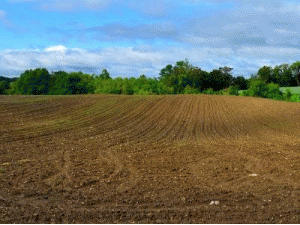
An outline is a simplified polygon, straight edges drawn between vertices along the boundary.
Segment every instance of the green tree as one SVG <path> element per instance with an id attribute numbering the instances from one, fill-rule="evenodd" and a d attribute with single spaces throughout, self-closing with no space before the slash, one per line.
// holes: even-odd
<path id="1" fill-rule="evenodd" d="M 266 97 L 267 95 L 267 90 L 266 83 L 264 81 L 260 80 L 252 80 L 250 84 L 250 86 L 248 90 L 247 91 L 249 96 L 260 97 Z"/>
<path id="2" fill-rule="evenodd" d="M 271 83 L 269 82 L 273 81 L 273 71 L 271 67 L 269 66 L 263 66 L 263 67 L 259 69 L 257 73 L 258 79 L 259 79 L 265 82 L 266 83 Z"/>
<path id="3" fill-rule="evenodd" d="M 94 82 L 95 93 L 100 94 L 120 94 L 122 93 L 123 79 L 119 77 L 118 77 L 114 79 L 108 79 L 96 78 Z"/>
<path id="4" fill-rule="evenodd" d="M 282 87 L 288 87 L 292 86 L 297 85 L 295 80 L 293 74 L 291 67 L 287 64 L 280 64 L 282 65 L 278 65 L 273 68 L 273 75 L 274 77 L 273 82 L 278 84 Z"/>
<path id="5" fill-rule="evenodd" d="M 163 80 L 164 79 L 168 79 L 171 75 L 173 70 L 173 66 L 170 64 L 168 65 L 160 71 L 159 75 L 159 79 Z"/>
<path id="6" fill-rule="evenodd" d="M 95 89 L 94 84 L 94 78 L 92 75 L 81 73 L 83 72 L 76 72 L 68 73 L 64 71 L 57 71 L 59 72 L 54 72 L 50 77 L 50 87 L 49 94 L 54 95 L 62 95 L 77 94 L 81 94 L 94 93 Z"/>
<path id="7" fill-rule="evenodd" d="M 192 69 L 189 75 L 191 83 L 193 84 L 193 88 L 200 90 L 198 91 L 202 91 L 211 87 L 210 83 L 211 85 L 211 78 L 210 73 L 206 72 L 208 71 L 201 70 L 201 68 L 198 68 L 196 67 Z"/>
<path id="8" fill-rule="evenodd" d="M 290 67 L 294 74 L 295 78 L 297 82 L 297 85 L 300 86 L 300 61 L 297 61 L 290 66 L 292 67 Z"/>
<path id="9" fill-rule="evenodd" d="M 129 95 L 133 95 L 134 93 L 134 91 L 132 83 L 128 78 L 124 78 L 126 79 L 123 79 L 122 89 L 120 90 L 122 90 L 122 94 Z"/>
<path id="10" fill-rule="evenodd" d="M 80 77 L 81 78 L 79 84 L 78 82 L 77 88 L 81 88 L 82 91 L 83 89 L 82 93 L 87 94 L 85 93 L 92 94 L 95 92 L 94 79 L 95 79 L 94 76 L 93 76 L 89 74 L 81 74 Z"/>
<path id="11" fill-rule="evenodd" d="M 214 70 L 210 72 L 210 87 L 213 88 L 214 91 L 218 91 L 229 87 L 232 83 L 233 78 L 230 72 L 232 69 L 233 68 L 224 67 L 222 68 L 217 69 L 219 70 L 214 69 Z"/>
<path id="12" fill-rule="evenodd" d="M 73 72 L 68 75 L 68 92 L 65 94 L 87 94 L 88 92 L 88 83 L 83 81 L 83 75 L 85 75 L 81 72 Z"/>
<path id="13" fill-rule="evenodd" d="M 1 80 L 3 81 L 0 81 L 0 95 L 2 95 L 6 92 L 5 91 L 9 89 L 9 82 L 5 80 Z"/>
<path id="14" fill-rule="evenodd" d="M 64 95 L 68 93 L 68 79 L 69 75 L 67 72 L 63 71 L 57 71 L 59 72 L 55 72 L 50 75 L 50 87 L 49 94 L 52 95 Z"/>
<path id="15" fill-rule="evenodd" d="M 105 79 L 111 79 L 109 72 L 108 73 L 107 69 L 103 69 L 100 75 L 99 76 L 100 78 Z"/>
<path id="16" fill-rule="evenodd" d="M 16 77 L 12 78 L 1 76 L 0 77 L 0 81 L 6 81 L 10 83 L 10 82 L 14 82 L 19 78 Z"/>
<path id="17" fill-rule="evenodd" d="M 283 94 L 280 90 L 279 88 L 279 84 L 270 83 L 266 85 L 267 89 L 267 93 L 266 97 L 269 98 L 273 99 L 282 100 L 283 98 Z"/>
<path id="18" fill-rule="evenodd" d="M 287 87 L 296 86 L 296 81 L 293 75 L 293 73 L 291 67 L 290 68 L 289 64 L 281 64 L 280 66 L 281 72 L 280 83 L 279 81 L 280 86 L 286 87 L 287 85 Z"/>
<path id="19" fill-rule="evenodd" d="M 193 85 L 192 76 L 191 78 L 192 71 L 194 68 L 188 61 L 188 59 L 185 59 L 185 61 L 180 61 L 176 62 L 175 66 L 169 65 L 168 65 L 160 71 L 159 78 L 160 82 L 162 82 L 165 86 L 169 87 L 168 91 L 173 90 L 173 94 L 177 94 L 182 93 L 186 86 L 188 85 L 192 87 Z"/>
<path id="20" fill-rule="evenodd" d="M 44 68 L 36 68 L 38 69 L 31 70 L 27 70 L 23 73 L 17 81 L 13 83 L 12 88 L 13 90 L 9 93 L 22 94 L 32 94 L 34 95 L 47 94 L 49 90 L 50 79 L 50 75 L 48 71 Z"/>
<path id="21" fill-rule="evenodd" d="M 238 76 L 235 78 L 233 78 L 233 86 L 237 86 L 239 90 L 243 90 L 247 89 L 247 80 L 242 76 Z"/>

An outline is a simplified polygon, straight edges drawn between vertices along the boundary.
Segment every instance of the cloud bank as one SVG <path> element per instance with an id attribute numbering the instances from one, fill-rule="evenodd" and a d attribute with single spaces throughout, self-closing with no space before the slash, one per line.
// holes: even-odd
<path id="1" fill-rule="evenodd" d="M 293 48 L 259 47 L 244 47 L 234 50 L 230 48 L 213 48 L 209 47 L 203 48 L 192 48 L 183 50 L 179 47 L 168 48 L 166 51 L 154 49 L 150 46 L 142 46 L 137 48 L 129 47 L 114 47 L 101 49 L 92 51 L 78 48 L 68 48 L 62 45 L 58 46 L 50 46 L 44 49 L 6 50 L 0 52 L 0 67 L 2 70 L 0 73 L 9 75 L 10 76 L 19 75 L 27 69 L 33 69 L 39 67 L 47 68 L 50 71 L 64 70 L 69 72 L 76 71 L 80 71 L 92 74 L 100 74 L 103 68 L 107 68 L 113 77 L 121 76 L 126 77 L 137 77 L 143 74 L 150 77 L 158 77 L 160 70 L 168 64 L 173 64 L 177 61 L 187 58 L 195 66 L 202 68 L 203 70 L 210 71 L 226 65 L 234 68 L 234 75 L 240 75 L 256 73 L 258 68 L 264 65 L 277 65 L 284 62 L 291 63 L 300 58 L 300 50 Z"/>

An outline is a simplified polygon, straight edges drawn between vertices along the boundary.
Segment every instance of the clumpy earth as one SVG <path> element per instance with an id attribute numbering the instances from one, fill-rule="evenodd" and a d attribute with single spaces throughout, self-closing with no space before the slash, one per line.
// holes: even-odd
<path id="1" fill-rule="evenodd" d="M 300 104 L 248 97 L 200 95 L 167 96 L 76 95 L 78 96 L 0 96 L 0 223 L 300 223 Z"/>

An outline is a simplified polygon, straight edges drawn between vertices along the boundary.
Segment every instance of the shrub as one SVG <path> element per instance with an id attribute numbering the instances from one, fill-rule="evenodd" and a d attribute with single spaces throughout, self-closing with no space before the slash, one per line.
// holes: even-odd
<path id="1" fill-rule="evenodd" d="M 219 95 L 227 95 L 228 93 L 224 90 L 226 90 L 228 89 L 225 89 L 221 90 L 214 92 L 214 94 Z"/>
<path id="2" fill-rule="evenodd" d="M 222 90 L 220 94 L 225 95 L 234 95 L 238 96 L 239 93 L 238 92 L 239 90 L 237 86 L 229 86 L 229 88 Z"/>
<path id="3" fill-rule="evenodd" d="M 214 90 L 211 88 L 209 88 L 203 91 L 201 92 L 204 94 L 215 94 Z"/>
<path id="4" fill-rule="evenodd" d="M 135 92 L 134 90 L 134 95 L 149 95 L 154 94 L 152 92 L 145 90 L 136 90 Z"/>
<path id="5" fill-rule="evenodd" d="M 285 94 L 284 97 L 289 100 L 291 99 L 292 94 L 290 90 L 291 89 L 287 89 Z"/>
<path id="6" fill-rule="evenodd" d="M 249 87 L 248 92 L 249 96 L 257 97 L 261 97 L 266 98 L 267 96 L 268 89 L 264 81 L 258 80 L 252 80 L 250 84 L 250 89 Z"/>
<path id="7" fill-rule="evenodd" d="M 242 91 L 241 91 L 240 95 L 243 96 L 249 96 L 249 91 L 248 90 L 244 90 Z"/>
<path id="8" fill-rule="evenodd" d="M 134 91 L 132 87 L 128 84 L 124 84 L 122 87 L 122 94 L 129 95 L 133 95 L 134 93 Z"/>
<path id="9" fill-rule="evenodd" d="M 263 81 L 259 80 L 253 80 L 250 85 L 250 88 L 245 92 L 243 92 L 243 95 L 246 96 L 260 97 L 265 98 L 269 98 L 279 100 L 285 99 L 283 94 L 279 89 L 279 85 L 277 84 L 271 83 L 267 84 Z"/>
<path id="10" fill-rule="evenodd" d="M 191 86 L 186 86 L 184 90 L 183 89 L 183 94 L 198 94 L 201 92 L 199 90 L 189 87 Z"/>
<path id="11" fill-rule="evenodd" d="M 279 89 L 279 84 L 278 84 L 271 83 L 266 86 L 267 88 L 267 93 L 266 97 L 269 98 L 278 100 L 282 100 L 284 98 L 283 94 Z"/>
<path id="12" fill-rule="evenodd" d="M 299 94 L 296 94 L 292 95 L 290 99 L 291 99 L 291 101 L 295 102 L 299 102 L 300 100 L 300 95 Z"/>

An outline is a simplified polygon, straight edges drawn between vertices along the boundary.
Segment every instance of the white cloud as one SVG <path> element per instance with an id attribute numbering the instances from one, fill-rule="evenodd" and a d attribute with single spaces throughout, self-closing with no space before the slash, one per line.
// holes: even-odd
<path id="1" fill-rule="evenodd" d="M 140 49 L 129 47 L 113 47 L 102 49 L 99 51 L 92 51 L 81 49 L 74 49 L 59 45 L 57 46 L 51 46 L 42 50 L 38 49 L 32 50 L 13 50 L 0 51 L 0 63 L 1 73 L 8 71 L 15 71 L 14 73 L 19 75 L 28 69 L 33 69 L 38 67 L 42 67 L 46 68 L 50 71 L 54 70 L 79 71 L 98 74 L 103 68 L 107 68 L 113 77 L 120 76 L 133 77 L 137 77 L 142 74 L 152 77 L 157 77 L 160 70 L 168 64 L 173 64 L 178 61 L 188 58 L 193 65 L 208 71 L 224 66 L 229 66 L 233 68 L 233 75 L 242 75 L 247 76 L 258 71 L 259 67 L 266 65 L 274 66 L 284 62 L 291 63 L 299 59 L 300 55 L 300 50 L 293 48 L 255 47 L 242 47 L 236 50 L 229 48 L 218 48 L 204 47 L 185 49 L 187 48 L 176 47 L 168 48 L 168 51 L 151 49 L 148 45 L 147 50 Z"/>
<path id="2" fill-rule="evenodd" d="M 59 52 L 64 53 L 69 49 L 62 45 L 58 45 L 56 46 L 51 46 L 47 48 L 45 48 L 45 51 L 48 52 Z"/>

